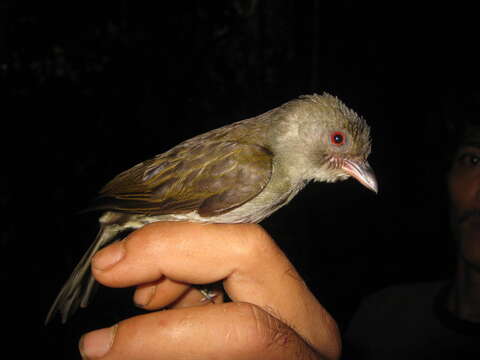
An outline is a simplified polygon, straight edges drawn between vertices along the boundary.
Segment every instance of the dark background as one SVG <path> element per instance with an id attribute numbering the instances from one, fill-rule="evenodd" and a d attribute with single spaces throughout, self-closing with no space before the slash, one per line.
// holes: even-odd
<path id="1" fill-rule="evenodd" d="M 478 75 L 475 71 L 474 44 L 463 27 L 469 8 L 423 9 L 403 2 L 384 5 L 352 1 L 239 0 L 158 2 L 110 1 L 0 1 L 0 70 L 2 114 L 2 162 L 7 171 L 1 175 L 2 207 L 7 211 L 2 228 L 2 278 L 6 291 L 19 288 L 26 293 L 27 304 L 22 306 L 12 297 L 9 315 L 40 327 L 40 337 L 49 358 L 75 358 L 78 337 L 87 331 L 110 325 L 137 312 L 131 302 L 131 291 L 101 288 L 90 307 L 77 313 L 65 326 L 58 321 L 43 328 L 44 318 L 59 289 L 96 234 L 98 214 L 80 214 L 101 187 L 116 174 L 199 133 L 261 113 L 305 93 L 333 93 L 366 118 L 372 129 L 373 151 L 369 161 L 377 173 L 380 190 L 376 196 L 352 180 L 335 184 L 310 184 L 290 204 L 262 223 L 287 253 L 312 290 L 344 329 L 362 297 L 392 283 L 437 280 L 449 276 L 454 266 L 454 248 L 449 239 L 442 167 L 442 151 L 445 141 L 440 108 L 456 94 L 475 90 Z M 18 277 L 19 262 L 29 275 Z"/>

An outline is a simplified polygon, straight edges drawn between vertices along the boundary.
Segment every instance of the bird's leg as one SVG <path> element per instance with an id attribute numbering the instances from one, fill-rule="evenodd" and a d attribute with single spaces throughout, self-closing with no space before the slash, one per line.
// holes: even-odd
<path id="1" fill-rule="evenodd" d="M 203 288 L 199 289 L 200 293 L 203 295 L 203 299 L 202 297 L 201 302 L 210 302 L 213 304 L 215 303 L 214 298 L 216 298 L 218 295 L 216 291 L 210 290 L 206 288 Z"/>
<path id="2" fill-rule="evenodd" d="M 215 282 L 217 283 L 195 286 L 194 287 L 204 296 L 201 300 L 202 303 L 209 302 L 213 304 L 214 304 L 216 299 L 220 296 L 220 302 L 225 302 L 226 295 L 224 290 L 223 287 L 222 282 Z"/>

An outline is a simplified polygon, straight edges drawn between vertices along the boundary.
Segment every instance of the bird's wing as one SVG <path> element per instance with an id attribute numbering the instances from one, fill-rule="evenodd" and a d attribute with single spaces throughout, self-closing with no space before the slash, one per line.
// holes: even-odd
<path id="1" fill-rule="evenodd" d="M 105 186 L 101 191 L 98 205 L 94 208 L 124 212 L 156 215 L 180 213 L 187 213 L 197 209 L 199 216 L 207 217 L 225 213 L 245 203 L 260 193 L 269 181 L 272 173 L 272 155 L 269 150 L 261 146 L 228 141 L 191 144 L 181 144 L 169 151 L 134 167 L 120 174 Z"/>

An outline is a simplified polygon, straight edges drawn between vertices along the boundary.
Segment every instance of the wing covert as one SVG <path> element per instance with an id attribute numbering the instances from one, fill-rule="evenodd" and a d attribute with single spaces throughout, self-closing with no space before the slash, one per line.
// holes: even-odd
<path id="1" fill-rule="evenodd" d="M 180 145 L 152 159 L 139 164 L 117 176 L 101 190 L 96 208 L 106 210 L 154 215 L 177 213 L 185 213 L 197 210 L 199 214 L 204 217 L 223 214 L 245 203 L 260 193 L 269 181 L 272 173 L 272 155 L 269 150 L 261 146 L 230 141 Z"/>

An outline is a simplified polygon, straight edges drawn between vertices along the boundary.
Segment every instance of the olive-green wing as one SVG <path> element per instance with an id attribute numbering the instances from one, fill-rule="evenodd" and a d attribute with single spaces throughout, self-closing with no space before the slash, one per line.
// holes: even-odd
<path id="1" fill-rule="evenodd" d="M 138 165 L 120 174 L 105 186 L 101 191 L 98 204 L 95 208 L 123 212 L 156 215 L 191 212 L 196 209 L 203 218 L 225 213 L 245 203 L 260 193 L 269 181 L 272 173 L 272 153 L 262 146 L 225 141 L 224 142 L 190 143 L 182 144 L 165 153 Z"/>

